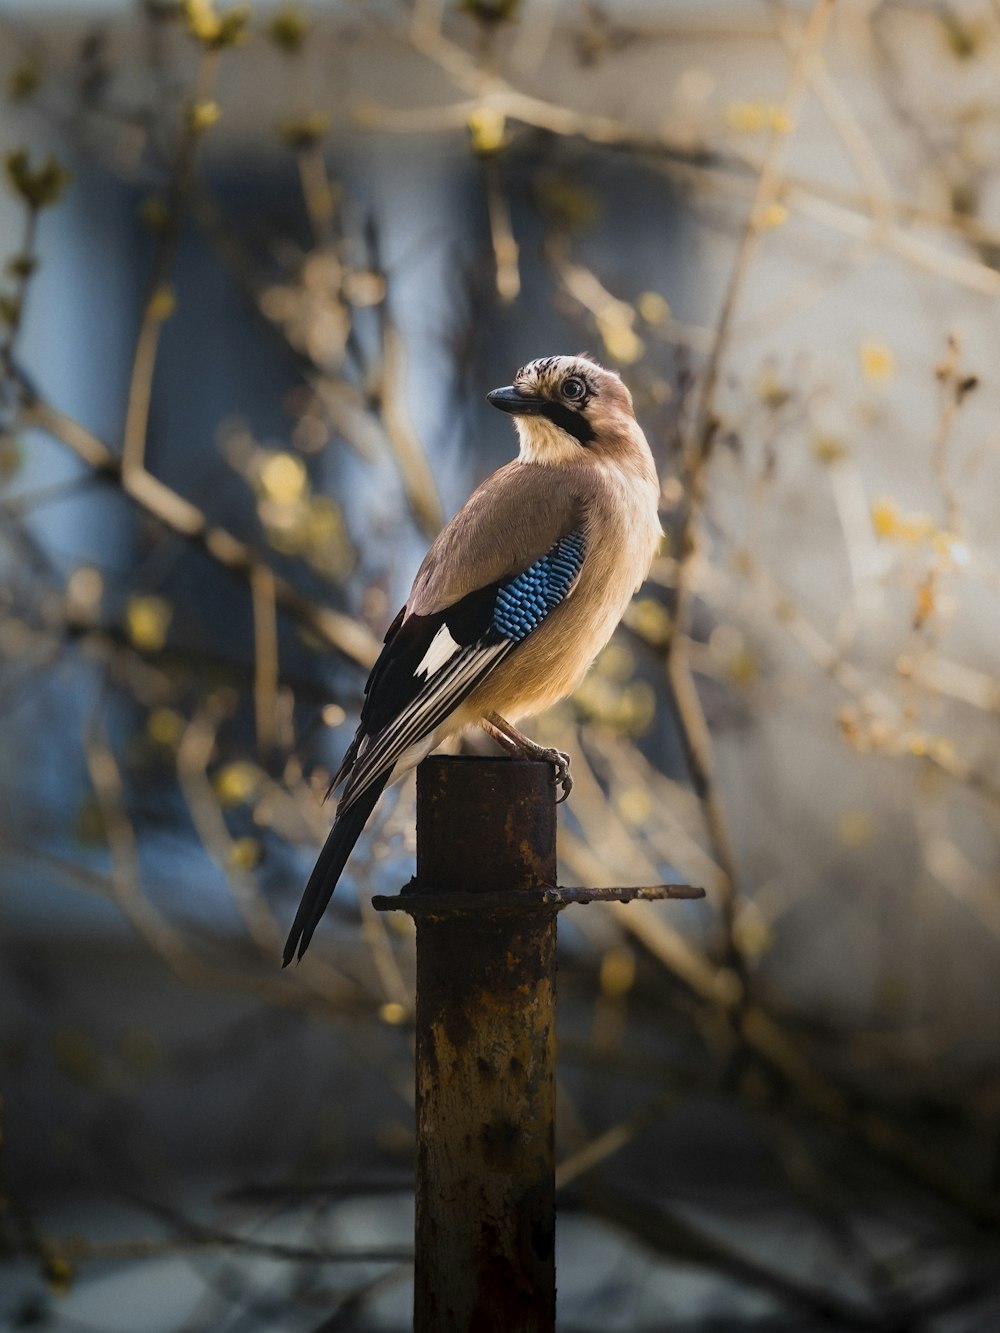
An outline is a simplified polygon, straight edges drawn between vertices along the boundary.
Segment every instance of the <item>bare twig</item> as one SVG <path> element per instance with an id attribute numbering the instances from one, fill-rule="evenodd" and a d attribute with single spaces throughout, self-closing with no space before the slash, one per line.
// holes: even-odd
<path id="1" fill-rule="evenodd" d="M 726 876 L 726 887 L 720 901 L 725 957 L 744 986 L 748 976 L 736 938 L 737 869 L 714 776 L 711 741 L 688 661 L 687 639 L 692 609 L 689 569 L 695 555 L 694 528 L 704 504 L 708 464 L 719 427 L 714 398 L 736 313 L 770 208 L 780 187 L 785 137 L 775 129 L 763 163 L 717 323 L 714 342 L 701 383 L 694 420 L 684 459 L 685 496 L 678 524 L 678 549 L 681 563 L 677 581 L 674 621 L 668 646 L 666 663 L 671 695 L 696 792 L 702 801 L 714 854 Z M 835 0 L 818 0 L 807 22 L 781 107 L 783 122 L 794 126 L 806 91 L 813 55 L 821 47 Z"/>
<path id="2" fill-rule="evenodd" d="M 119 483 L 126 494 L 137 504 L 221 566 L 249 581 L 254 570 L 269 567 L 248 545 L 221 526 L 212 525 L 203 511 L 144 470 L 133 471 L 126 482 L 119 457 L 100 439 L 54 407 L 33 396 L 28 399 L 20 415 L 24 425 L 36 425 L 58 439 L 104 477 Z M 374 636 L 355 619 L 319 605 L 294 589 L 283 577 L 272 573 L 276 603 L 351 661 L 368 668 L 377 656 L 379 645 Z"/>

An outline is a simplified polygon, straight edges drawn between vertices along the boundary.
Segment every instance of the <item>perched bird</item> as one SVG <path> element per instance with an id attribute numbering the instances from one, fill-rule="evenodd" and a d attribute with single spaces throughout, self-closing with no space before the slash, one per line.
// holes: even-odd
<path id="1" fill-rule="evenodd" d="M 486 400 L 515 419 L 520 455 L 485 480 L 437 537 L 418 570 L 406 603 L 389 627 L 384 646 L 367 682 L 359 726 L 329 790 L 345 782 L 332 829 L 308 882 L 285 947 L 284 965 L 305 952 L 352 850 L 385 786 L 406 774 L 447 737 L 476 723 L 513 756 L 551 761 L 565 800 L 571 786 L 568 755 L 536 745 L 513 725 L 516 720 L 536 714 L 572 692 L 612 633 L 646 575 L 661 534 L 658 516 L 659 482 L 647 441 L 634 416 L 631 395 L 619 376 L 585 357 L 556 356 L 535 360 L 518 371 L 511 386 L 491 391 Z"/>

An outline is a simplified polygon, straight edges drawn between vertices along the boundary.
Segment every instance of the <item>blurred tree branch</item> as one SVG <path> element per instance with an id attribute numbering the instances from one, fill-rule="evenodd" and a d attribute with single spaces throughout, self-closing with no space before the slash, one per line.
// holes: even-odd
<path id="1" fill-rule="evenodd" d="M 24 64 L 12 72 L 49 129 L 66 135 L 83 159 L 148 193 L 142 207 L 152 235 L 118 449 L 37 389 L 21 329 L 47 256 L 38 218 L 66 184 L 58 164 L 17 157 L 13 177 L 23 222 L 5 280 L 0 343 L 3 573 L 0 654 L 16 667 L 2 703 L 10 711 L 58 670 L 93 669 L 98 683 L 78 746 L 98 848 L 66 855 L 56 835 L 2 833 L 8 852 L 85 891 L 112 899 L 150 951 L 187 983 L 302 1012 L 331 1024 L 355 1062 L 379 1067 L 388 1098 L 405 1106 L 413 940 L 372 913 L 367 904 L 390 855 L 411 850 L 405 800 L 376 829 L 355 876 L 360 949 L 318 943 L 304 967 L 279 978 L 281 854 L 326 831 L 320 797 L 329 777 L 311 742 L 321 724 L 339 727 L 355 706 L 341 703 L 294 655 L 332 651 L 351 668 L 368 668 L 388 604 L 379 576 L 392 532 L 351 536 L 320 461 L 343 447 L 376 486 L 384 459 L 398 484 L 404 520 L 429 539 L 443 520 L 433 469 L 408 413 L 408 346 L 375 218 L 363 221 L 331 165 L 348 119 L 367 133 L 406 137 L 408 154 L 435 133 L 467 172 L 481 204 L 477 291 L 453 342 L 495 353 L 489 340 L 511 317 L 540 319 L 525 275 L 543 273 L 548 297 L 573 334 L 624 370 L 662 464 L 669 545 L 626 628 L 571 703 L 539 725 L 576 736 L 574 799 L 560 841 L 561 862 L 574 880 L 653 883 L 672 871 L 707 886 L 721 918 L 594 906 L 567 961 L 576 1015 L 587 1013 L 566 1044 L 575 1093 L 562 1089 L 567 1135 L 560 1176 L 589 1209 L 652 1250 L 727 1274 L 796 1310 L 850 1327 L 899 1328 L 959 1307 L 989 1290 L 974 1235 L 1000 1223 L 986 1144 L 997 1139 L 995 1052 L 1000 1033 L 965 997 L 974 991 L 942 904 L 957 906 L 970 933 L 998 948 L 995 837 L 1000 790 L 992 754 L 1000 709 L 994 635 L 998 566 L 982 498 L 995 480 L 994 387 L 968 367 L 993 364 L 976 316 L 1000 292 L 1000 236 L 988 202 L 998 156 L 987 134 L 974 138 L 990 96 L 962 90 L 1000 45 L 1000 10 L 976 26 L 957 11 L 766 4 L 769 28 L 720 33 L 702 48 L 667 22 L 661 39 L 595 11 L 566 35 L 535 9 L 402 4 L 381 32 L 434 91 L 414 104 L 355 93 L 337 67 L 337 20 L 284 5 L 261 31 L 212 4 L 147 4 L 141 45 L 92 44 L 63 64 L 81 93 L 71 113 L 42 40 L 14 34 Z M 243 527 L 219 487 L 181 493 L 151 471 L 146 442 L 166 319 L 186 317 L 175 291 L 182 224 L 246 298 L 298 382 L 286 441 L 258 441 L 250 424 L 224 443 L 227 480 L 256 508 Z M 738 1107 L 794 1204 L 856 1279 L 857 1297 L 748 1257 L 623 1183 L 635 1149 L 652 1158 L 692 1098 Z M 174 641 L 170 559 L 128 576 L 84 563 L 68 571 L 35 522 L 67 498 L 118 494 L 157 534 L 149 545 L 193 552 L 236 578 L 250 620 L 237 664 L 221 662 L 208 643 Z M 282 63 L 274 145 L 290 156 L 300 196 L 296 223 L 259 237 L 240 225 L 198 155 L 222 132 L 236 86 L 225 81 L 263 47 Z M 240 925 L 222 940 L 185 922 L 144 862 L 145 796 L 172 797 L 204 864 L 221 878 Z M 176 1237 L 70 1243 L 37 1231 L 19 1249 L 43 1267 L 220 1248 L 307 1266 L 354 1257 L 325 1244 L 284 1244 L 176 1219 Z M 601 172 L 610 162 L 636 179 L 666 178 L 711 262 L 698 280 L 724 271 L 712 310 L 684 295 L 661 235 L 654 261 Z M 920 1289 L 903 1262 L 884 1261 L 851 1208 L 873 1208 L 914 1240 L 964 1257 L 965 1266 Z M 917 292 L 937 335 L 933 357 L 884 330 L 867 272 L 890 265 Z M 17 488 L 23 440 L 49 436 L 84 465 L 80 478 Z M 911 82 L 912 49 L 891 25 L 941 40 L 942 88 L 932 100 Z M 823 1009 L 821 940 L 836 955 L 844 1013 Z M 890 389 L 932 404 L 915 432 Z M 371 1127 L 372 1160 L 410 1147 L 403 1125 L 388 1149 Z M 656 45 L 670 74 L 651 89 L 644 58 Z M 741 40 L 760 42 L 735 76 L 725 61 Z M 123 616 L 107 614 L 105 579 L 121 582 Z M 975 329 L 956 335 L 951 314 L 965 311 Z M 970 988 L 950 997 L 948 966 Z"/>

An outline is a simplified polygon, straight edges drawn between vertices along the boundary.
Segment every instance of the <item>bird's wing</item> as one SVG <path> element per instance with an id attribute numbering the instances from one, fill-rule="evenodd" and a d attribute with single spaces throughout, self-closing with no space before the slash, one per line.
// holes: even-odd
<path id="1" fill-rule="evenodd" d="M 486 479 L 436 538 L 417 572 L 406 608 L 407 620 L 415 615 L 428 616 L 452 606 L 527 568 L 543 556 L 563 535 L 583 527 L 590 489 L 575 468 L 564 467 L 559 469 L 512 461 Z"/>
<path id="2" fill-rule="evenodd" d="M 344 813 L 376 783 L 384 784 L 399 759 L 434 730 L 502 660 L 534 631 L 574 589 L 587 548 L 580 526 L 560 534 L 545 551 L 526 566 L 467 593 L 446 607 L 426 615 L 408 611 L 396 619 L 368 682 L 359 729 L 349 753 L 350 765 L 340 771 L 348 778 L 337 814 Z"/>

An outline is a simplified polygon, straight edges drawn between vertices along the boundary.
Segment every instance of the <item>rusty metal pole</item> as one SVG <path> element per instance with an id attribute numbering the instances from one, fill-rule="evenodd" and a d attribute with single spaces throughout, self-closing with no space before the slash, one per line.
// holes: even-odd
<path id="1" fill-rule="evenodd" d="M 555 1316 L 554 1225 L 555 1221 L 554 1156 L 556 907 L 545 903 L 539 890 L 556 885 L 555 792 L 549 764 L 432 756 L 417 769 L 417 881 L 405 898 L 417 922 L 415 1333 L 551 1333 Z M 533 904 L 524 903 L 523 890 L 532 890 Z"/>
<path id="2" fill-rule="evenodd" d="M 417 770 L 417 875 L 401 894 L 373 898 L 376 909 L 408 911 L 417 923 L 415 1333 L 552 1333 L 555 1320 L 555 1205 L 554 1166 L 556 922 L 559 909 L 574 903 L 702 897 L 703 890 L 686 885 L 579 888 L 557 887 L 555 789 L 548 763 L 437 756 L 426 759 Z"/>

